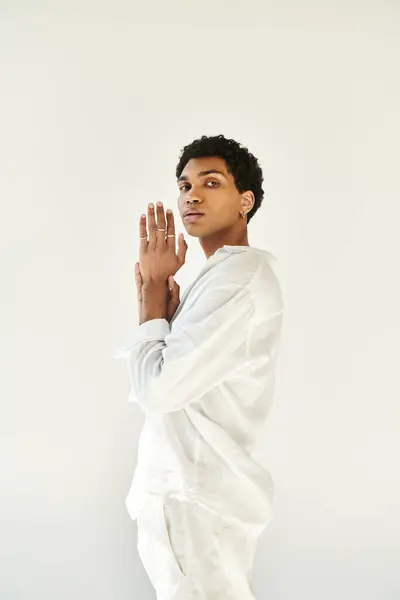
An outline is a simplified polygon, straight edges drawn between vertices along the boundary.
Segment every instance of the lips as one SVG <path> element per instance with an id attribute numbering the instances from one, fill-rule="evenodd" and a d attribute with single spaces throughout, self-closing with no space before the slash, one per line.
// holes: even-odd
<path id="1" fill-rule="evenodd" d="M 199 211 L 192 210 L 190 211 L 185 213 L 184 216 L 193 215 L 201 215 L 205 214 Z"/>
<path id="2" fill-rule="evenodd" d="M 199 221 L 202 216 L 204 216 L 204 214 L 202 213 L 196 212 L 198 213 L 187 214 L 184 216 L 184 220 L 188 223 L 194 223 Z"/>

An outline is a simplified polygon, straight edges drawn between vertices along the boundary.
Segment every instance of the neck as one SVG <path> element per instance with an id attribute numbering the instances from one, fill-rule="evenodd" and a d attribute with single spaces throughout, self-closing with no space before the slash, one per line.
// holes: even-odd
<path id="1" fill-rule="evenodd" d="M 205 254 L 207 259 L 214 254 L 217 250 L 225 245 L 238 246 L 249 246 L 247 234 L 247 226 L 240 233 L 230 232 L 227 234 L 222 236 L 220 231 L 215 237 L 201 238 L 200 240 L 200 244 Z"/>

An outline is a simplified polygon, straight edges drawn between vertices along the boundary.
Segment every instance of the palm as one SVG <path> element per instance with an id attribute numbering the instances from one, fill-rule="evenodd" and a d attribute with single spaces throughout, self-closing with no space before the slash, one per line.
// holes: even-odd
<path id="1" fill-rule="evenodd" d="M 175 292 L 170 290 L 169 290 L 167 306 L 167 319 L 169 323 L 170 323 L 180 303 L 179 292 L 179 286 L 177 286 L 175 281 Z M 140 321 L 141 314 L 142 292 L 143 281 L 139 267 L 139 263 L 136 263 L 135 274 L 135 281 L 137 289 L 138 312 Z"/>

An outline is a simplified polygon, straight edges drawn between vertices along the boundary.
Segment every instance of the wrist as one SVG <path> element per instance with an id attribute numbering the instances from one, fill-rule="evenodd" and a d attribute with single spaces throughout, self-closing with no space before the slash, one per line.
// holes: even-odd
<path id="1" fill-rule="evenodd" d="M 154 290 L 161 290 L 165 288 L 167 288 L 168 282 L 168 280 L 151 280 L 147 281 L 144 281 L 142 286 L 142 290 L 143 289 L 147 291 Z"/>
<path id="2" fill-rule="evenodd" d="M 163 280 L 151 281 L 143 283 L 142 290 L 142 298 L 140 316 L 140 324 L 141 324 L 149 320 L 163 318 L 167 319 L 168 309 L 168 282 Z"/>

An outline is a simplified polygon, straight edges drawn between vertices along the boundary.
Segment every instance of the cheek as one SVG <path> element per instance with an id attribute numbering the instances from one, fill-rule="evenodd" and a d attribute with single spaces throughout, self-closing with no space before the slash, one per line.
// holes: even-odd
<path id="1" fill-rule="evenodd" d="M 238 213 L 237 209 L 234 207 L 232 202 L 222 202 L 217 206 L 213 206 L 213 213 L 220 218 L 226 221 L 233 221 Z"/>

